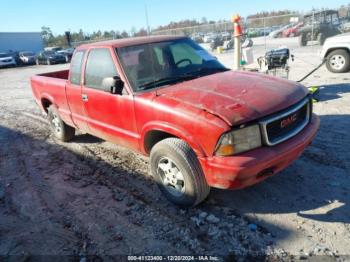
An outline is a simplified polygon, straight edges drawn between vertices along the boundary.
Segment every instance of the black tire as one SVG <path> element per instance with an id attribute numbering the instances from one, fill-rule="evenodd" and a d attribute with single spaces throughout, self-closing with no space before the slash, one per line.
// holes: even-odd
<path id="1" fill-rule="evenodd" d="M 299 37 L 299 46 L 306 46 L 307 45 L 307 41 L 306 36 L 305 34 L 301 34 Z"/>
<path id="2" fill-rule="evenodd" d="M 329 53 L 327 57 L 327 60 L 326 64 L 327 68 L 330 72 L 337 73 L 345 73 L 349 71 L 350 71 L 350 53 L 346 50 L 342 49 L 338 49 Z M 339 65 L 339 62 L 342 61 L 345 63 L 340 63 L 344 66 Z M 334 59 L 338 59 L 337 61 Z"/>
<path id="3" fill-rule="evenodd" d="M 151 151 L 150 161 L 152 174 L 161 191 L 169 201 L 177 205 L 187 207 L 195 206 L 204 201 L 209 194 L 210 188 L 206 181 L 199 162 L 195 153 L 185 141 L 175 138 L 168 138 L 156 144 Z M 166 163 L 167 159 L 169 159 L 171 163 L 175 165 L 176 171 L 180 171 L 181 175 L 183 178 L 183 182 L 180 186 L 182 186 L 183 192 L 176 190 L 170 186 L 165 185 L 166 173 L 161 169 L 160 165 Z M 173 171 L 173 168 L 168 169 Z M 176 179 L 177 183 L 180 182 Z"/>
<path id="4" fill-rule="evenodd" d="M 50 59 L 47 59 L 47 65 L 51 65 L 51 63 Z"/>
<path id="5" fill-rule="evenodd" d="M 321 47 L 322 46 L 323 46 L 324 43 L 326 39 L 325 38 L 324 34 L 323 33 L 319 33 L 317 36 L 317 41 Z"/>
<path id="6" fill-rule="evenodd" d="M 71 127 L 64 123 L 60 117 L 57 109 L 55 106 L 51 105 L 48 109 L 48 113 L 47 115 L 49 123 L 51 130 L 55 137 L 61 141 L 66 142 L 67 142 L 73 139 L 75 135 L 75 128 Z"/>

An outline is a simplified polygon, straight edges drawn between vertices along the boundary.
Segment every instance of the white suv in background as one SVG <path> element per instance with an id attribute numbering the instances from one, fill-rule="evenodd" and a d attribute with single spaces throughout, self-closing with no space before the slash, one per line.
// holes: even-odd
<path id="1" fill-rule="evenodd" d="M 350 33 L 345 33 L 327 39 L 324 44 L 321 54 L 322 59 L 327 58 L 326 66 L 330 72 L 337 73 L 344 73 L 350 71 Z"/>
<path id="2" fill-rule="evenodd" d="M 13 58 L 10 54 L 4 53 L 0 53 L 0 68 L 5 67 L 12 66 L 16 66 L 17 64 L 14 58 L 14 56 Z"/>

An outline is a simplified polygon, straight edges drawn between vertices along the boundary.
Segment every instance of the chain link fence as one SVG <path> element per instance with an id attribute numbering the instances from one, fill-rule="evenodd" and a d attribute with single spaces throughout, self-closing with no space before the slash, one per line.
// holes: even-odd
<path id="1" fill-rule="evenodd" d="M 157 30 L 150 33 L 153 35 L 185 35 L 189 36 L 199 34 L 217 33 L 224 32 L 233 32 L 233 23 L 229 21 L 224 21 L 226 22 L 215 23 L 189 27 L 178 28 L 174 29 Z M 242 23 L 243 27 L 247 30 L 255 29 L 263 31 L 269 31 L 264 29 L 273 27 L 277 27 L 291 23 L 291 19 L 300 20 L 301 16 L 297 13 L 291 13 L 289 14 L 274 16 L 270 16 L 254 18 L 243 18 Z"/>

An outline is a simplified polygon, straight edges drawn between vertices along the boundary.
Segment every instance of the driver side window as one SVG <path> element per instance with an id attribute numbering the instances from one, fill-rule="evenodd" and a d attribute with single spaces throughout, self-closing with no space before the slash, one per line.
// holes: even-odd
<path id="1" fill-rule="evenodd" d="M 92 49 L 89 53 L 86 66 L 85 75 L 85 86 L 95 89 L 102 89 L 102 83 L 104 78 L 117 76 L 118 74 L 115 67 L 114 62 L 111 56 L 109 49 L 103 48 L 95 48 L 97 49 Z"/>

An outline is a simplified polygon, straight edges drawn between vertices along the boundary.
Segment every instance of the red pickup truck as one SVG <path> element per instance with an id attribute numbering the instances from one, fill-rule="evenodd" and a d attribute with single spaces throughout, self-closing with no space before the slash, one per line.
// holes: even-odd
<path id="1" fill-rule="evenodd" d="M 69 70 L 38 75 L 31 78 L 31 85 L 36 102 L 47 115 L 53 134 L 62 141 L 69 141 L 74 137 L 76 129 L 129 148 L 150 157 L 151 172 L 162 193 L 172 202 L 184 206 L 193 206 L 203 201 L 208 195 L 211 187 L 226 189 L 239 189 L 255 184 L 280 171 L 292 163 L 311 142 L 319 126 L 319 118 L 312 113 L 312 103 L 306 88 L 297 83 L 260 74 L 228 70 L 219 61 L 190 39 L 185 37 L 157 36 L 109 41 L 79 46 L 74 53 Z"/>

